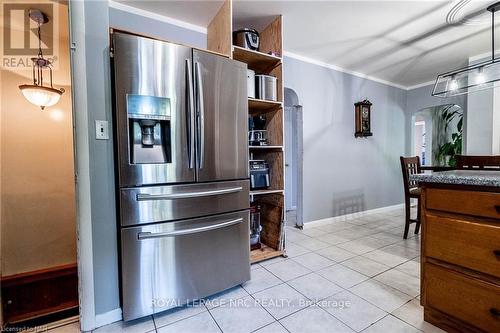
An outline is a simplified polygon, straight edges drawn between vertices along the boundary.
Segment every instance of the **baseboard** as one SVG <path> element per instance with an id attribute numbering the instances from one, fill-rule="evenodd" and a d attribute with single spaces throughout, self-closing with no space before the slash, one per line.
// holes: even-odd
<path id="1" fill-rule="evenodd" d="M 122 320 L 122 311 L 121 307 L 116 309 L 112 310 L 102 314 L 97 314 L 95 317 L 95 324 L 96 328 L 110 324 Z"/>
<path id="2" fill-rule="evenodd" d="M 5 324 L 9 324 L 33 320 L 43 322 L 44 317 L 50 318 L 58 316 L 55 314 L 78 308 L 78 276 L 76 263 L 72 263 L 43 269 L 6 276 L 0 278 L 1 284 L 3 319 Z"/>
<path id="3" fill-rule="evenodd" d="M 397 205 L 388 206 L 357 212 L 343 215 L 316 220 L 304 223 L 304 228 L 309 228 L 329 224 L 333 222 L 343 221 L 349 219 L 363 216 L 376 213 L 382 213 L 394 210 L 404 208 L 404 204 L 395 204 Z"/>

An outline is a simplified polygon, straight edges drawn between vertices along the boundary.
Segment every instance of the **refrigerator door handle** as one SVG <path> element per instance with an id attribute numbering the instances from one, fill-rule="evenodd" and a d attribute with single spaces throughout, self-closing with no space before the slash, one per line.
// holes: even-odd
<path id="1" fill-rule="evenodd" d="M 199 141 L 198 146 L 199 169 L 203 169 L 204 159 L 205 142 L 204 119 L 204 105 L 203 96 L 204 98 L 203 89 L 203 85 L 200 67 L 201 65 L 197 62 L 195 62 L 195 76 L 197 89 L 196 90 L 197 107 L 198 119 L 198 137 Z"/>
<path id="2" fill-rule="evenodd" d="M 186 64 L 187 88 L 187 92 L 188 96 L 187 101 L 187 112 L 188 120 L 187 118 L 188 128 L 188 151 L 189 165 L 189 169 L 193 169 L 195 166 L 195 114 L 194 97 L 193 78 L 191 68 L 191 62 L 190 58 L 185 60 Z"/>
<path id="3" fill-rule="evenodd" d="M 213 225 L 187 229 L 183 230 L 179 230 L 167 232 L 158 233 L 144 232 L 138 232 L 138 240 L 150 239 L 168 237 L 172 237 L 197 233 L 223 228 L 243 222 L 243 218 L 238 218 L 231 220 L 227 221 Z"/>
<path id="4" fill-rule="evenodd" d="M 153 194 L 141 193 L 137 194 L 136 199 L 138 201 L 165 200 L 191 198 L 200 197 L 213 196 L 225 194 L 236 193 L 241 191 L 244 189 L 241 187 L 236 187 L 232 188 L 222 189 L 205 191 L 193 192 L 178 193 L 166 194 Z"/>

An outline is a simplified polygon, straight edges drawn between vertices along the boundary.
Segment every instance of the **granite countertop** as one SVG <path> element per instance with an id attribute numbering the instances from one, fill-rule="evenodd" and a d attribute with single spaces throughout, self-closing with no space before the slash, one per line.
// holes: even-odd
<path id="1" fill-rule="evenodd" d="M 412 180 L 423 183 L 438 183 L 447 184 L 481 186 L 500 187 L 500 171 L 464 170 L 454 170 L 450 171 L 446 171 L 411 175 L 409 180 Z"/>

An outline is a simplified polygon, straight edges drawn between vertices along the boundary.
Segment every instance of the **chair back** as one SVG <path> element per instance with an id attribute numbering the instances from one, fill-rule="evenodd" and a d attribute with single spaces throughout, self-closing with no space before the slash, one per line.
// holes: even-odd
<path id="1" fill-rule="evenodd" d="M 402 171 L 405 194 L 409 194 L 410 189 L 418 186 L 417 182 L 410 180 L 410 175 L 421 173 L 420 159 L 418 156 L 412 157 L 405 157 L 401 156 L 400 159 Z"/>
<path id="2" fill-rule="evenodd" d="M 456 155 L 457 166 L 456 164 L 457 169 L 470 169 L 491 170 L 495 170 L 500 171 L 500 155 L 490 156 L 482 156 L 460 155 Z"/>

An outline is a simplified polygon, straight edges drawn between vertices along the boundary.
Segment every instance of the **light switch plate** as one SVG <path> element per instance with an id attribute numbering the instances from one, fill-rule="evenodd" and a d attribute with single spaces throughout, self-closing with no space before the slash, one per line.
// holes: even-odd
<path id="1" fill-rule="evenodd" d="M 96 139 L 99 140 L 108 140 L 109 138 L 109 128 L 108 121 L 100 120 L 96 120 L 95 123 Z"/>

